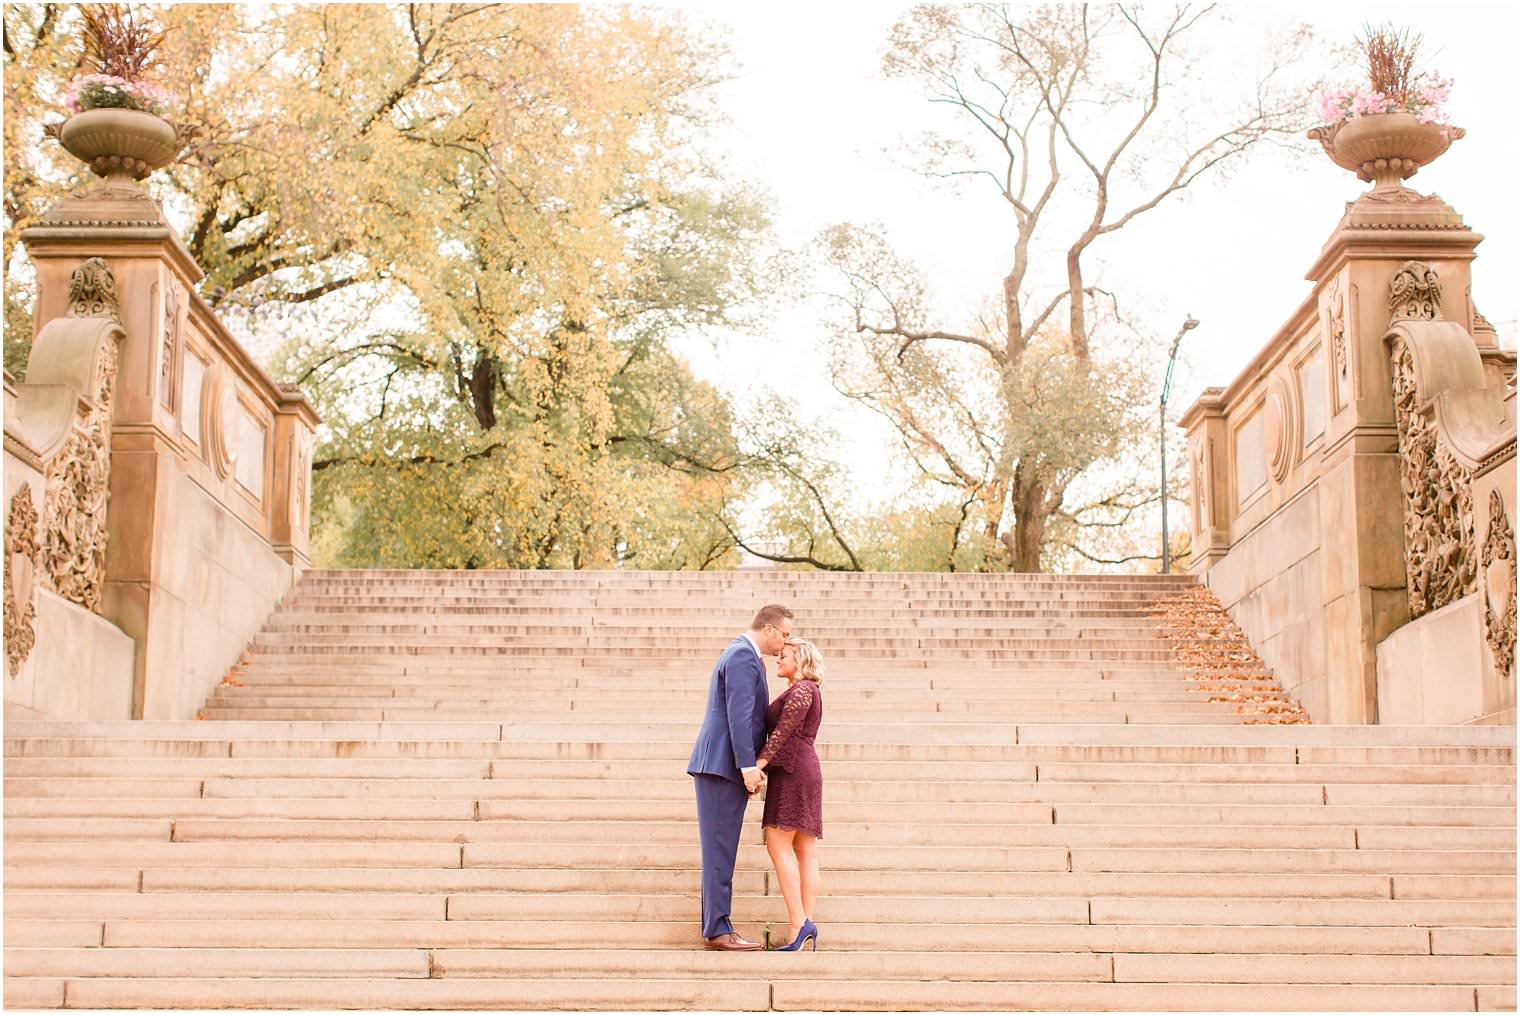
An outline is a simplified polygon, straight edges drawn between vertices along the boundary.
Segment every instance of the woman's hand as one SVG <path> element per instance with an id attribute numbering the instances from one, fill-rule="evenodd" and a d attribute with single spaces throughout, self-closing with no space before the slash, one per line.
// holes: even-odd
<path id="1" fill-rule="evenodd" d="M 756 767 L 763 772 L 768 764 L 768 759 L 761 758 L 757 760 Z"/>

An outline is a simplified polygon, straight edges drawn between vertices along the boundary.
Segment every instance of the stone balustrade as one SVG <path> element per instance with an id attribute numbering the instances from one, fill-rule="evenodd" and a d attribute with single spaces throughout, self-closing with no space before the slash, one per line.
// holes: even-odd
<path id="1" fill-rule="evenodd" d="M 1481 240 L 1443 200 L 1401 188 L 1364 193 L 1348 209 L 1308 273 L 1315 290 L 1227 388 L 1208 388 L 1181 418 L 1189 446 L 1193 566 L 1230 610 L 1290 693 L 1302 701 L 1315 721 L 1421 723 L 1514 720 L 1514 351 L 1503 349 L 1471 300 L 1469 265 Z"/>
<path id="2" fill-rule="evenodd" d="M 130 180 L 114 179 L 69 197 L 22 235 L 37 272 L 34 340 L 24 384 L 7 379 L 6 450 L 7 545 L 36 547 L 35 553 L 8 552 L 6 588 L 7 645 L 32 645 L 25 655 L 7 654 L 6 714 L 80 718 L 191 718 L 307 563 L 310 469 L 317 415 L 297 387 L 277 384 L 252 360 L 193 287 L 204 275 L 150 196 Z M 22 533 L 31 518 L 37 533 L 30 543 Z"/>

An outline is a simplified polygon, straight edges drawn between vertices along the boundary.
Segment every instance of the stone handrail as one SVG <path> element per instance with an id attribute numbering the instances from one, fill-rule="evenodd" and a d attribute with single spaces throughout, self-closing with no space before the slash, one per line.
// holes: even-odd
<path id="1" fill-rule="evenodd" d="M 1442 318 L 1440 277 L 1427 264 L 1410 261 L 1401 266 L 1390 287 L 1391 324 L 1384 340 L 1389 352 L 1401 467 L 1401 486 L 1410 615 L 1413 620 L 1483 589 L 1485 636 L 1501 674 L 1513 665 L 1515 646 L 1515 598 L 1514 537 L 1502 490 L 1490 488 L 1487 504 L 1475 503 L 1475 481 L 1515 455 L 1515 431 L 1507 416 L 1504 396 L 1490 387 L 1482 356 L 1465 327 Z"/>
<path id="2" fill-rule="evenodd" d="M 1352 201 L 1307 274 L 1315 288 L 1229 385 L 1206 390 L 1183 415 L 1193 481 L 1191 569 L 1205 580 L 1315 720 L 1341 723 L 1512 721 L 1514 707 L 1514 351 L 1505 348 L 1472 301 L 1470 264 L 1482 239 L 1439 197 L 1386 187 Z M 1421 645 L 1461 644 L 1463 654 L 1428 660 Z"/>
<path id="3" fill-rule="evenodd" d="M 24 553 L 6 567 L 7 634 L 31 611 L 39 619 L 33 660 L 9 659 L 12 677 L 29 667 L 23 679 L 7 686 L 7 707 L 18 714 L 93 717 L 191 718 L 308 561 L 311 461 L 318 416 L 298 387 L 278 384 L 259 367 L 194 288 L 204 275 L 152 197 L 130 180 L 113 178 L 67 197 L 21 235 L 37 273 L 33 344 L 27 375 L 6 401 L 7 503 L 20 528 L 7 523 L 7 540 L 31 546 L 21 530 L 30 517 L 19 501 L 29 500 L 35 520 L 35 567 Z M 120 640 L 129 646 L 126 706 L 117 691 L 63 686 L 114 666 Z M 78 705 L 110 697 L 110 706 Z"/>

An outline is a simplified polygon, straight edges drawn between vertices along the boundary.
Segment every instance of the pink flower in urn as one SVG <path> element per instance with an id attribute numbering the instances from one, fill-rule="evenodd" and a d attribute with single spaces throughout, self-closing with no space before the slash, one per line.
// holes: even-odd
<path id="1" fill-rule="evenodd" d="M 1345 112 L 1349 98 L 1352 93 L 1350 89 L 1343 88 L 1329 90 L 1320 97 L 1320 111 L 1321 121 L 1328 124 L 1340 120 L 1345 116 Z"/>
<path id="2" fill-rule="evenodd" d="M 1435 74 L 1429 74 L 1422 77 L 1418 83 L 1417 98 L 1423 108 L 1419 111 L 1422 122 L 1430 122 L 1444 124 L 1448 122 L 1448 115 L 1444 107 L 1449 98 L 1452 81 Z"/>
<path id="3" fill-rule="evenodd" d="M 1362 86 L 1352 99 L 1349 112 L 1349 117 L 1354 118 L 1367 115 L 1375 115 L 1389 111 L 1391 104 L 1387 96 L 1382 92 L 1367 86 Z"/>
<path id="4" fill-rule="evenodd" d="M 125 108 L 161 114 L 173 103 L 174 98 L 167 90 L 152 82 L 129 80 L 118 76 L 98 73 L 78 76 L 69 83 L 63 97 L 63 104 L 72 113 L 101 108 Z"/>
<path id="5" fill-rule="evenodd" d="M 1369 29 L 1359 43 L 1367 60 L 1368 80 L 1357 89 L 1341 88 L 1328 91 L 1321 96 L 1320 115 L 1324 125 L 1329 126 L 1366 116 L 1398 112 L 1414 114 L 1424 123 L 1449 124 L 1445 107 L 1453 82 L 1433 72 L 1415 74 L 1420 38 L 1390 27 L 1375 29 Z"/>

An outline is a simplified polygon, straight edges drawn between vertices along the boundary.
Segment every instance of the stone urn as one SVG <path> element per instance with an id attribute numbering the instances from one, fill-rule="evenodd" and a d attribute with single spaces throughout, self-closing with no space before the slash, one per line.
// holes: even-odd
<path id="1" fill-rule="evenodd" d="M 1361 180 L 1374 183 L 1373 192 L 1402 189 L 1401 181 L 1414 175 L 1419 168 L 1433 161 L 1445 152 L 1452 142 L 1466 135 L 1462 128 L 1421 121 L 1415 114 L 1402 112 L 1367 115 L 1316 128 L 1308 132 L 1308 137 L 1319 141 L 1333 162 L 1356 173 Z"/>
<path id="2" fill-rule="evenodd" d="M 128 108 L 96 108 L 75 114 L 61 124 L 49 124 L 46 129 L 68 152 L 89 165 L 94 173 L 109 180 L 142 180 L 152 172 L 170 164 L 188 139 L 180 129 L 154 114 Z"/>

